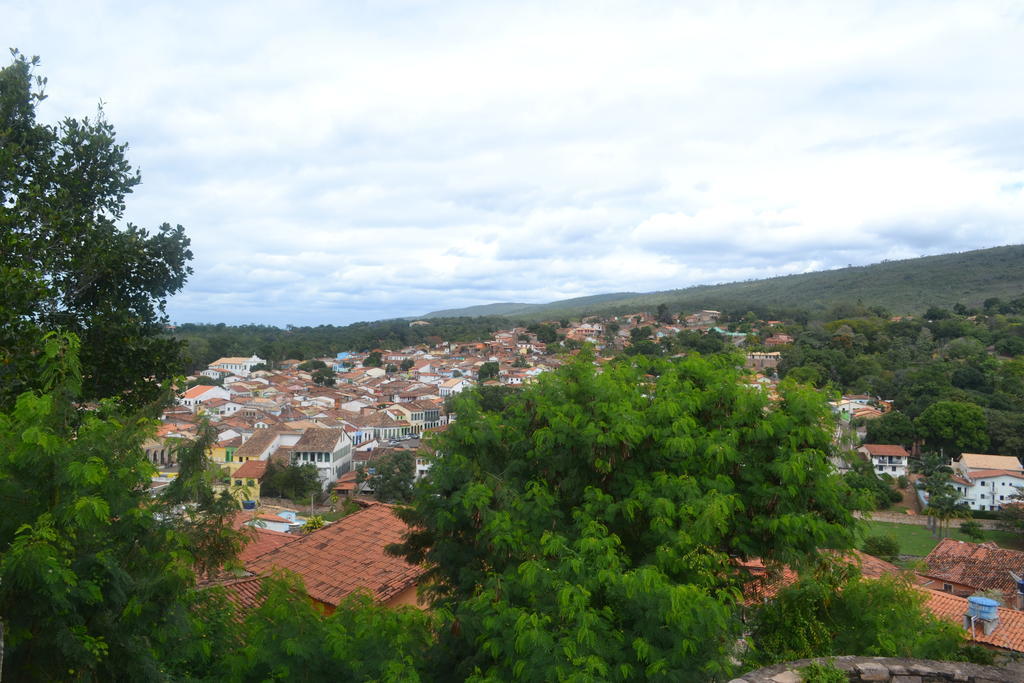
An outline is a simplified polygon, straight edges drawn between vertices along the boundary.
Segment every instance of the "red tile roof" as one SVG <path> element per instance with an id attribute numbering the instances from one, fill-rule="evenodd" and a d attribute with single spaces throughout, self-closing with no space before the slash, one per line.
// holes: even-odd
<path id="1" fill-rule="evenodd" d="M 225 589 L 227 598 L 241 611 L 245 611 L 257 608 L 263 603 L 259 595 L 264 577 L 254 576 L 218 584 Z"/>
<path id="2" fill-rule="evenodd" d="M 239 553 L 238 558 L 244 566 L 254 559 L 291 542 L 298 540 L 300 537 L 295 535 L 259 527 L 250 527 L 253 532 L 249 542 Z"/>
<path id="3" fill-rule="evenodd" d="M 1009 572 L 1013 571 L 1019 575 L 1024 575 L 1024 552 L 1001 548 L 992 543 L 977 544 L 945 538 L 923 559 L 928 569 L 918 572 L 925 576 L 951 583 L 961 584 L 979 590 L 998 590 L 1008 595 L 1016 593 L 1017 587 Z"/>
<path id="4" fill-rule="evenodd" d="M 247 478 L 261 480 L 266 473 L 268 465 L 268 461 L 256 460 L 250 460 L 242 464 L 234 473 L 232 477 L 236 479 Z"/>
<path id="5" fill-rule="evenodd" d="M 878 456 L 888 456 L 909 457 L 909 453 L 901 445 L 879 444 L 863 444 L 863 446 L 871 455 Z"/>
<path id="6" fill-rule="evenodd" d="M 981 626 L 977 625 L 973 632 L 967 631 L 969 640 L 979 643 L 1017 652 L 1024 652 L 1024 612 L 1000 607 L 998 611 L 999 620 L 998 624 L 991 634 L 986 636 Z M 967 599 L 943 592 L 922 588 L 918 588 L 926 594 L 925 606 L 934 614 L 941 619 L 963 626 L 963 618 L 967 611 Z"/>
<path id="7" fill-rule="evenodd" d="M 288 569 L 301 576 L 311 597 L 325 604 L 336 605 L 346 596 L 357 589 L 368 589 L 377 601 L 384 602 L 416 583 L 425 569 L 407 563 L 402 559 L 385 554 L 384 547 L 401 541 L 409 527 L 394 515 L 393 507 L 381 504 L 373 504 L 336 522 L 258 557 L 246 564 L 247 569 L 258 574 L 265 574 L 276 568 Z"/>

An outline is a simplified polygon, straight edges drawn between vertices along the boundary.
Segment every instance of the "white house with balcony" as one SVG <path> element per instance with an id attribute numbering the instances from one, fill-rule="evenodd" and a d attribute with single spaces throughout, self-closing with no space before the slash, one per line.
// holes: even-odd
<path id="1" fill-rule="evenodd" d="M 1013 497 L 1024 487 L 1024 469 L 1017 457 L 997 455 L 964 453 L 959 460 L 953 463 L 954 474 L 952 483 L 962 497 L 960 501 L 967 504 L 972 510 L 997 511 L 1007 504 L 1015 501 Z"/>
<path id="2" fill-rule="evenodd" d="M 902 445 L 882 444 L 864 444 L 856 450 L 872 464 L 873 468 L 878 475 L 887 474 L 894 478 L 907 475 L 909 471 L 909 454 Z"/>

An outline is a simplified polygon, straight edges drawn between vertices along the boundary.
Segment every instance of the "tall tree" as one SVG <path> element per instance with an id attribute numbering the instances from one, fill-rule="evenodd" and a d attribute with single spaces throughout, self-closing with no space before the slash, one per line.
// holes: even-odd
<path id="1" fill-rule="evenodd" d="M 36 106 L 44 97 L 45 80 L 32 73 L 39 62 L 14 52 L 13 63 L 0 70 L 0 407 L 9 407 L 24 390 L 37 388 L 35 330 L 73 331 L 82 341 L 82 398 L 91 399 L 114 396 L 137 406 L 151 401 L 161 393 L 158 382 L 180 372 L 182 364 L 181 343 L 164 334 L 166 299 L 182 288 L 191 270 L 187 264 L 192 256 L 183 228 L 162 224 L 153 234 L 130 223 L 121 227 L 126 197 L 141 180 L 126 158 L 126 145 L 117 143 L 114 130 L 100 109 L 95 118 L 67 118 L 53 126 L 36 121 Z"/>
<path id="2" fill-rule="evenodd" d="M 78 340 L 72 335 L 49 335 L 40 342 L 41 354 L 38 382 L 43 389 L 21 394 L 10 411 L 0 411 L 0 566 L 0 615 L 6 639 L 4 670 L 14 680 L 161 680 L 161 660 L 169 655 L 169 644 L 190 632 L 186 596 L 194 581 L 190 544 L 160 512 L 164 506 L 147 491 L 153 468 L 144 458 L 140 445 L 155 425 L 126 415 L 111 401 L 103 401 L 96 411 L 79 411 L 81 378 L 77 356 Z"/>
<path id="3" fill-rule="evenodd" d="M 984 452 L 989 443 L 986 418 L 983 410 L 975 404 L 955 401 L 938 401 L 927 408 L 917 419 L 915 424 L 919 434 L 925 441 L 928 447 L 934 450 L 941 450 L 945 457 L 955 457 L 964 452 Z"/>
<path id="4" fill-rule="evenodd" d="M 557 681 L 565 678 L 699 680 L 726 675 L 739 630 L 736 557 L 760 557 L 770 564 L 800 565 L 815 557 L 819 546 L 848 547 L 853 543 L 852 493 L 830 470 L 829 413 L 818 393 L 784 383 L 779 404 L 770 406 L 764 393 L 745 387 L 731 357 L 692 357 L 676 361 L 636 357 L 596 369 L 586 350 L 572 362 L 518 394 L 510 395 L 501 413 L 483 413 L 470 395 L 457 401 L 458 420 L 434 444 L 442 455 L 416 490 L 413 507 L 402 514 L 415 530 L 399 550 L 413 562 L 429 562 L 434 604 L 452 613 L 453 624 L 441 634 L 437 666 L 457 677 Z"/>

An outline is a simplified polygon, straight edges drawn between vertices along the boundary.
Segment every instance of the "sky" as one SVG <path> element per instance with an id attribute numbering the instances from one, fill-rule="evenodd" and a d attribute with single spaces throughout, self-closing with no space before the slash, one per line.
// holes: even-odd
<path id="1" fill-rule="evenodd" d="M 167 305 L 172 321 L 314 325 L 414 316 L 434 310 L 504 301 L 537 303 L 607 292 L 641 292 L 758 278 L 1024 242 L 1024 3 L 977 0 L 849 2 L 474 2 L 414 0 L 259 2 L 16 2 L 0 0 L 0 35 L 9 46 L 40 57 L 49 95 L 37 112 L 42 121 L 94 115 L 99 101 L 144 181 L 128 199 L 125 220 L 146 227 L 181 223 L 192 241 L 194 276 Z"/>

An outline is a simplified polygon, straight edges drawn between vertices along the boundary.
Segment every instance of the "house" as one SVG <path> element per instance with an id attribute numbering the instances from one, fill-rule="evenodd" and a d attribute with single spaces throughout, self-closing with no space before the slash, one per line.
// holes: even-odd
<path id="1" fill-rule="evenodd" d="M 1024 653 L 1024 612 L 1006 608 L 993 606 L 990 619 L 975 616 L 971 602 L 981 602 L 985 599 L 959 597 L 948 593 L 919 587 L 926 597 L 924 604 L 927 609 L 938 618 L 955 623 L 964 628 L 967 633 L 968 641 L 988 648 L 1011 653 Z"/>
<path id="2" fill-rule="evenodd" d="M 221 358 L 215 361 L 208 366 L 210 368 L 217 368 L 228 371 L 240 376 L 246 377 L 250 375 L 253 367 L 257 365 L 266 364 L 266 360 L 258 357 L 255 354 L 249 358 L 235 357 L 227 357 Z"/>
<path id="3" fill-rule="evenodd" d="M 910 456 L 903 446 L 887 444 L 862 444 L 857 450 L 866 460 L 870 462 L 877 474 L 888 474 L 893 477 L 906 476 L 909 472 L 908 462 Z"/>
<path id="4" fill-rule="evenodd" d="M 322 428 L 312 428 L 306 430 L 292 448 L 292 463 L 298 465 L 315 464 L 322 486 L 326 486 L 337 479 L 351 468 L 352 450 L 352 443 L 344 429 Z"/>
<path id="5" fill-rule="evenodd" d="M 261 483 L 266 474 L 269 463 L 267 460 L 250 460 L 238 467 L 231 476 L 229 491 L 233 497 L 240 501 L 255 501 L 258 505 L 260 498 L 260 491 Z"/>
<path id="6" fill-rule="evenodd" d="M 953 464 L 954 470 L 966 475 L 973 471 L 988 470 L 1000 470 L 1024 472 L 1019 459 L 1014 456 L 983 454 L 963 453 L 958 461 Z"/>
<path id="7" fill-rule="evenodd" d="M 1016 457 L 997 455 L 964 453 L 952 466 L 954 471 L 953 484 L 962 497 L 961 501 L 967 504 L 971 509 L 984 510 L 1000 510 L 1005 505 L 1014 500 L 1014 496 L 1020 492 L 1020 487 L 1024 487 L 1024 469 Z"/>
<path id="8" fill-rule="evenodd" d="M 775 333 L 764 340 L 764 345 L 768 347 L 787 345 L 792 344 L 794 340 L 792 336 L 780 333 Z"/>
<path id="9" fill-rule="evenodd" d="M 443 381 L 438 387 L 440 397 L 444 398 L 461 392 L 473 384 L 464 377 L 458 377 Z"/>
<path id="10" fill-rule="evenodd" d="M 917 573 L 927 580 L 926 587 L 965 597 L 980 591 L 998 591 L 1002 596 L 1001 603 L 1006 607 L 1019 610 L 1023 608 L 1021 589 L 1011 572 L 1024 578 L 1024 552 L 1000 547 L 991 542 L 978 544 L 945 538 L 924 558 L 925 569 L 919 569 Z"/>
<path id="11" fill-rule="evenodd" d="M 222 387 L 214 385 L 197 385 L 187 389 L 184 393 L 178 400 L 179 404 L 189 407 L 194 411 L 196 407 L 206 401 L 217 399 L 229 400 L 233 397 L 229 391 Z"/>
<path id="12" fill-rule="evenodd" d="M 770 368 L 776 368 L 781 360 L 781 352 L 751 352 L 747 354 L 746 367 L 759 371 Z"/>
<path id="13" fill-rule="evenodd" d="M 394 509 L 389 505 L 374 503 L 335 522 L 270 551 L 246 563 L 246 569 L 258 575 L 267 575 L 275 569 L 288 569 L 302 578 L 310 598 L 330 614 L 344 598 L 356 590 L 367 590 L 378 604 L 389 606 L 418 605 L 416 586 L 425 569 L 408 563 L 403 559 L 389 555 L 385 551 L 388 545 L 401 542 L 410 528 L 394 514 Z"/>

